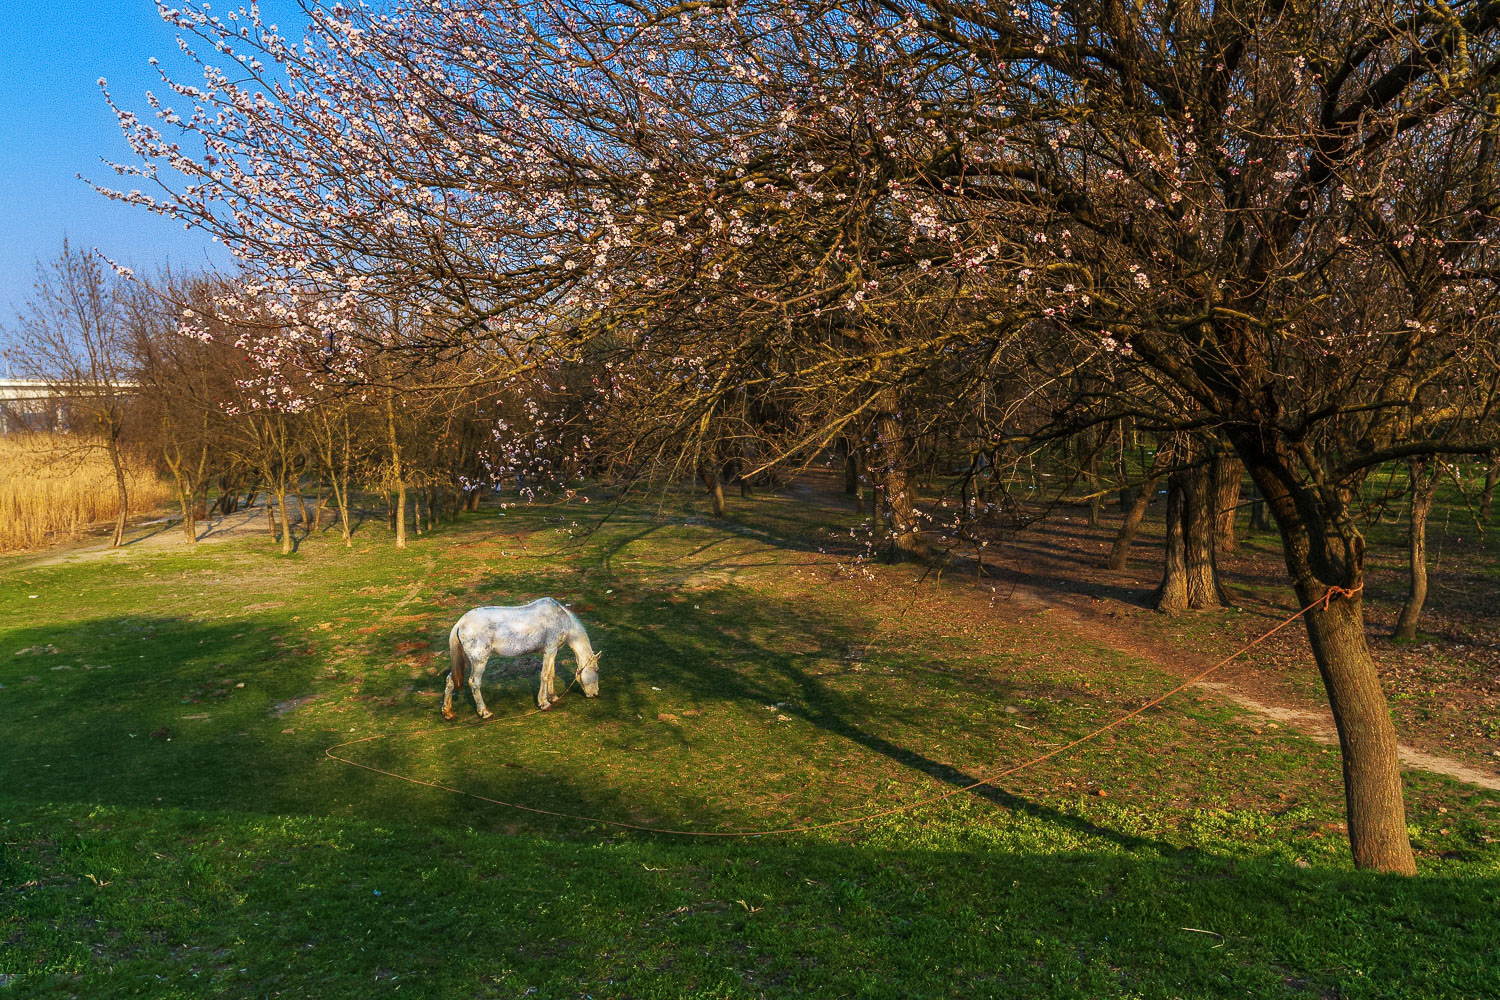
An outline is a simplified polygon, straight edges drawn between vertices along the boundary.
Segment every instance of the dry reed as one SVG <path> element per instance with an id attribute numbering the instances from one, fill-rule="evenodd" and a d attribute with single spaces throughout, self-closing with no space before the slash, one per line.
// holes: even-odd
<path id="1" fill-rule="evenodd" d="M 33 548 L 78 537 L 95 524 L 112 522 L 119 513 L 118 495 L 110 459 L 101 445 L 69 435 L 30 434 L 0 437 L 0 551 Z M 126 468 L 130 513 L 155 510 L 171 496 L 171 490 L 143 460 L 127 457 Z"/>

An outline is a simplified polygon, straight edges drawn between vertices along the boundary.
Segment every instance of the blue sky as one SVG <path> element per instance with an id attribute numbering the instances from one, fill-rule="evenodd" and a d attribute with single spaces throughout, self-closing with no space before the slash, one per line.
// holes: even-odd
<path id="1" fill-rule="evenodd" d="M 226 261 L 227 255 L 202 235 L 144 211 L 106 200 L 76 176 L 81 173 L 103 183 L 113 177 L 101 159 L 129 160 L 129 150 L 96 84 L 106 77 L 112 94 L 120 104 L 146 114 L 145 91 L 162 87 L 147 60 L 154 55 L 185 78 L 196 80 L 197 72 L 178 51 L 173 30 L 159 19 L 153 0 L 52 0 L 0 0 L 0 324 L 8 323 L 31 290 L 35 259 L 56 256 L 66 235 L 77 247 L 97 247 L 112 257 L 144 270 L 169 262 L 176 268 L 191 270 Z M 261 4 L 265 17 L 285 30 L 304 22 L 293 0 Z M 212 3 L 214 10 L 226 10 L 237 3 Z"/>

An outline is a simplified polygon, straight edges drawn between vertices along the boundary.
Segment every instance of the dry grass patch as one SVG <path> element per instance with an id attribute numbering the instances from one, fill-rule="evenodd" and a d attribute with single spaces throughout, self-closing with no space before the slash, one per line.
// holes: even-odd
<path id="1" fill-rule="evenodd" d="M 27 549 L 78 537 L 94 524 L 113 520 L 120 511 L 113 469 L 102 447 L 88 440 L 66 435 L 39 434 L 0 437 L 0 551 Z M 171 492 L 145 461 L 127 458 L 127 486 L 130 498 L 130 514 L 152 510 L 166 501 Z"/>

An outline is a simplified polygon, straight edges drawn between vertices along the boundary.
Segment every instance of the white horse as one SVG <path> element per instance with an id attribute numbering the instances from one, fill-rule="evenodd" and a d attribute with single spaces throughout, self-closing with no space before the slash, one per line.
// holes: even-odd
<path id="1" fill-rule="evenodd" d="M 511 657 L 537 652 L 544 654 L 537 703 L 545 711 L 561 696 L 554 694 L 556 653 L 565 642 L 572 650 L 576 661 L 575 676 L 587 698 L 598 696 L 597 666 L 600 654 L 593 650 L 583 625 L 569 610 L 548 596 L 519 607 L 479 607 L 466 612 L 451 629 L 449 645 L 451 667 L 445 688 L 442 710 L 443 718 L 453 720 L 452 699 L 454 691 L 466 685 L 466 674 L 472 673 L 471 689 L 478 714 L 483 720 L 494 717 L 482 699 L 481 686 L 486 664 L 492 654 Z"/>

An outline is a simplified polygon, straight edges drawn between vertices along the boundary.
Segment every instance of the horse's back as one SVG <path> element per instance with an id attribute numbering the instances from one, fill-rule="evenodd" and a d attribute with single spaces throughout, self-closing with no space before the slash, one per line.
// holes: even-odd
<path id="1" fill-rule="evenodd" d="M 520 606 L 480 606 L 465 612 L 454 627 L 463 643 L 488 643 L 493 651 L 501 655 L 520 655 L 545 645 L 555 636 L 559 637 L 568 631 L 573 616 L 552 597 L 544 597 Z"/>

